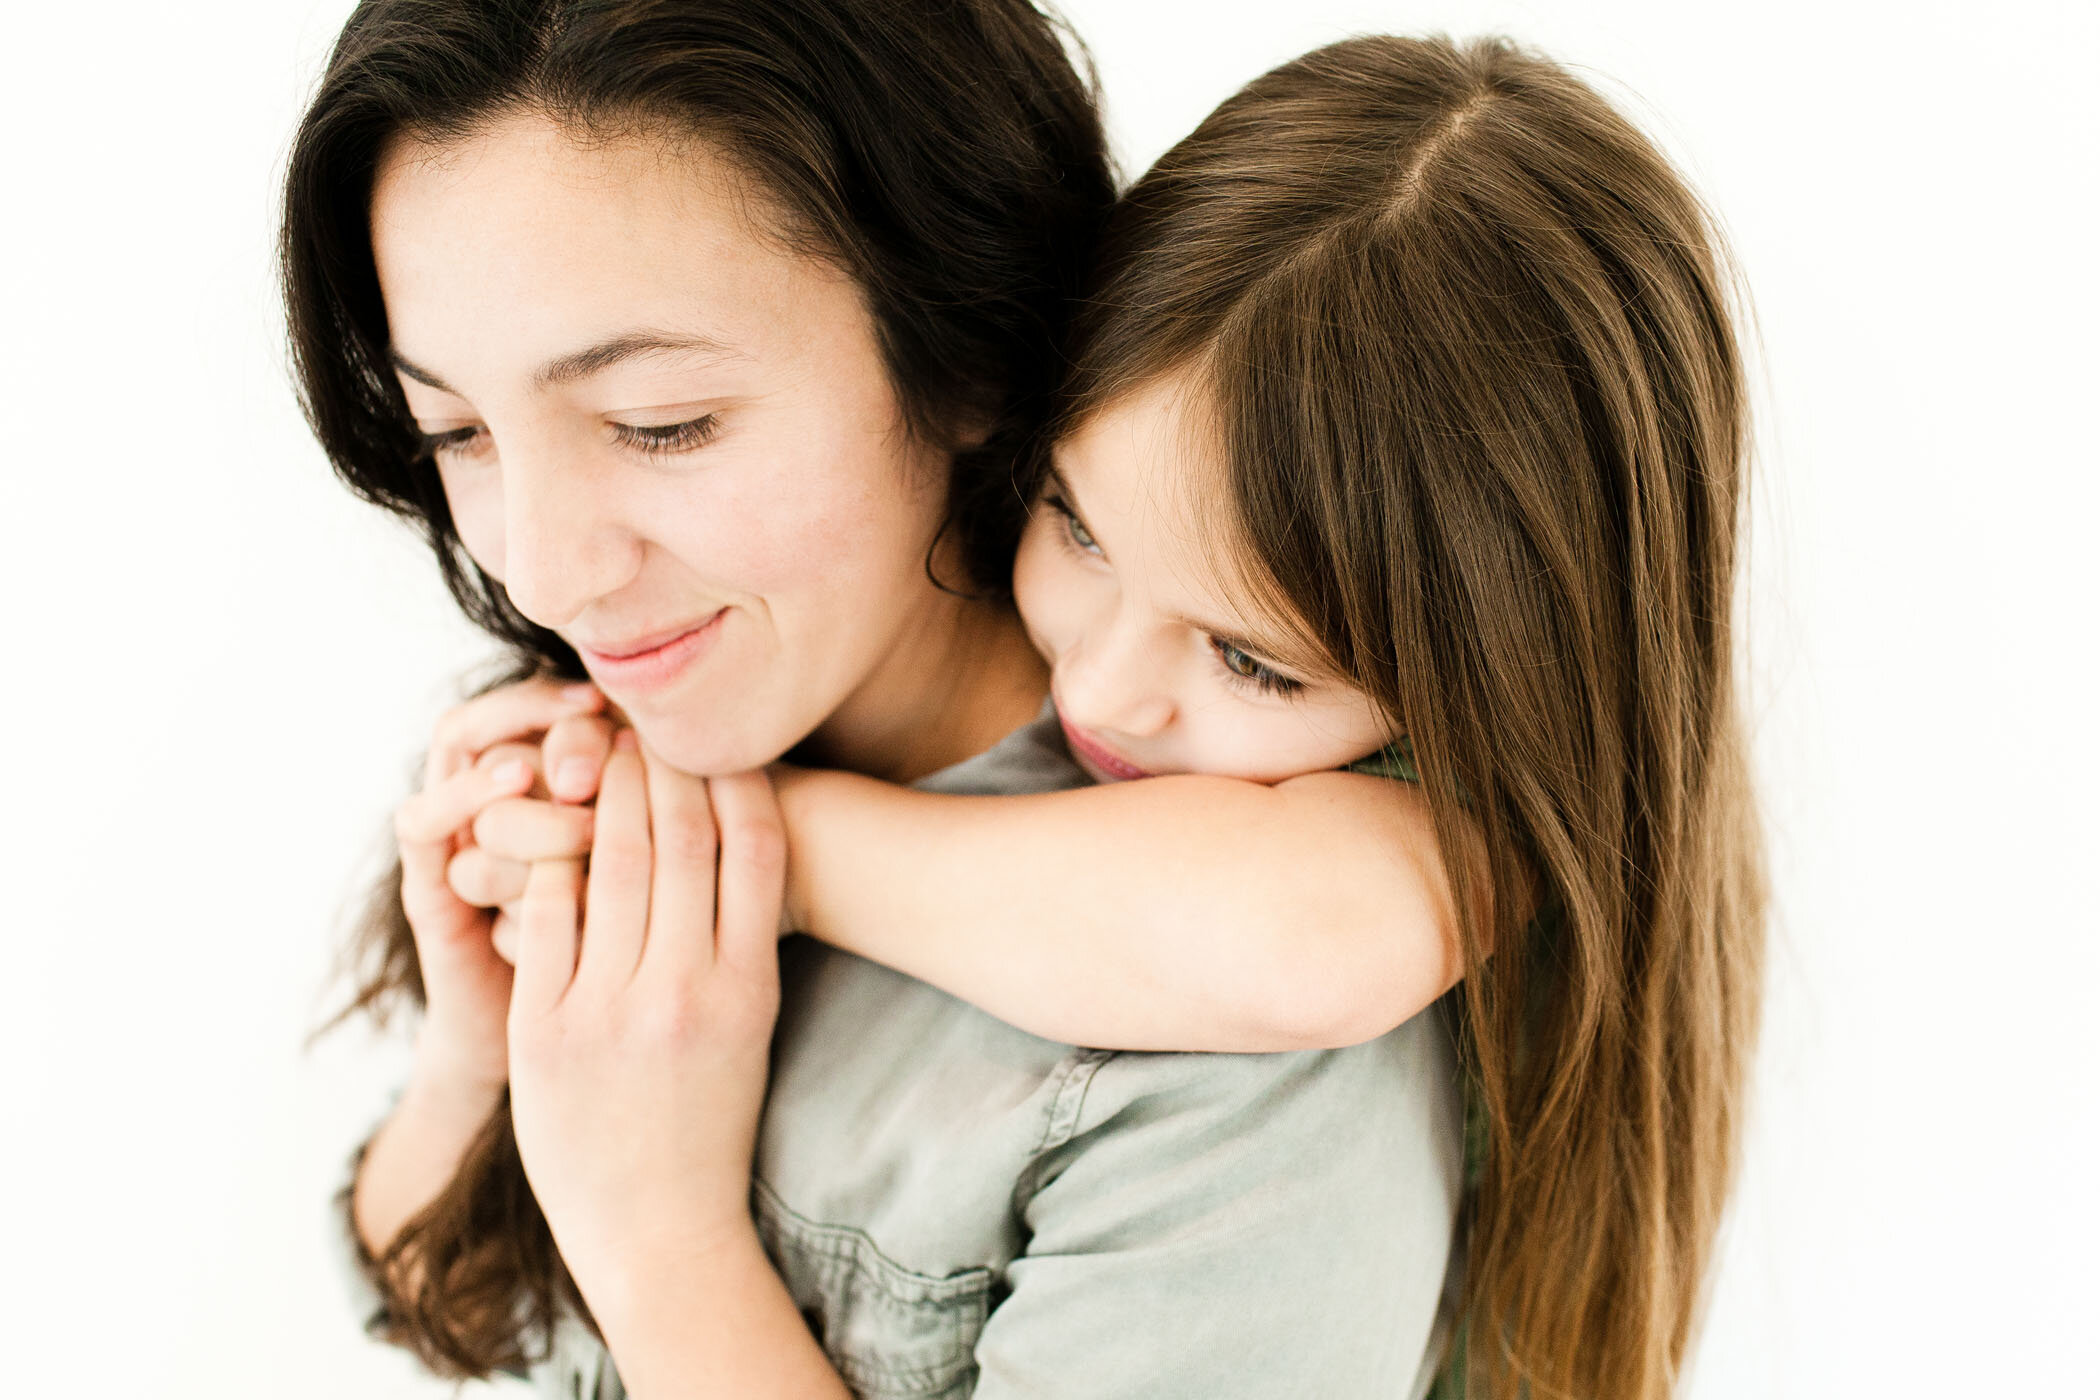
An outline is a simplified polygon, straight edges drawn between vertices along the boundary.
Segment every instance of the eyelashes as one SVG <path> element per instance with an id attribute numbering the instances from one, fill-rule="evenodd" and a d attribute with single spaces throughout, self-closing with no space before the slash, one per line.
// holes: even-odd
<path id="1" fill-rule="evenodd" d="M 1287 696 L 1304 690 L 1304 683 L 1280 673 L 1232 643 L 1216 636 L 1208 638 L 1211 647 L 1233 683 L 1252 686 L 1264 694 Z"/>
<path id="2" fill-rule="evenodd" d="M 656 426 L 612 425 L 615 439 L 625 446 L 649 455 L 671 455 L 693 450 L 711 441 L 719 431 L 718 415 L 710 413 L 680 423 Z"/>
<path id="3" fill-rule="evenodd" d="M 1060 516 L 1065 544 L 1090 558 L 1104 558 L 1099 545 L 1067 501 L 1054 491 L 1044 494 L 1043 502 Z"/>
<path id="4" fill-rule="evenodd" d="M 695 450 L 711 442 L 720 432 L 719 414 L 709 413 L 679 423 L 659 425 L 608 424 L 615 444 L 647 456 L 671 456 Z M 420 445 L 422 455 L 430 459 L 471 457 L 485 450 L 489 439 L 486 426 L 475 424 L 443 432 L 422 434 Z"/>
<path id="5" fill-rule="evenodd" d="M 420 452 L 423 457 L 433 459 L 443 456 L 458 456 L 470 452 L 474 447 L 478 438 L 485 435 L 485 429 L 477 425 L 432 434 L 427 432 L 421 436 Z"/>
<path id="6" fill-rule="evenodd" d="M 1211 634 L 1206 639 L 1223 672 L 1225 683 L 1236 688 L 1253 690 L 1262 695 L 1288 697 L 1299 694 L 1306 688 L 1304 682 L 1282 674 L 1233 642 Z M 1045 492 L 1041 501 L 1061 518 L 1061 542 L 1069 552 L 1094 561 L 1105 561 L 1105 556 L 1098 543 L 1066 499 L 1054 489 Z"/>

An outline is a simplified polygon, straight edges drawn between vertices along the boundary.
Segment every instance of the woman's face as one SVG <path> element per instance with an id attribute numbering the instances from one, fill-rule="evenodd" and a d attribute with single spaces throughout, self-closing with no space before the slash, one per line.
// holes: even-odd
<path id="1" fill-rule="evenodd" d="M 922 570 L 944 506 L 943 463 L 907 433 L 856 284 L 825 262 L 789 251 L 767 231 L 771 212 L 747 180 L 703 145 L 649 140 L 581 143 L 539 115 L 518 114 L 454 144 L 400 143 L 381 164 L 371 207 L 373 245 L 399 382 L 432 454 L 463 545 L 526 617 L 564 637 L 657 753 L 691 773 L 731 772 L 768 762 L 857 701 L 934 594 Z"/>
<path id="2" fill-rule="evenodd" d="M 1377 751 L 1387 732 L 1375 704 L 1361 692 L 1290 658 L 1309 650 L 1221 581 L 1206 523 L 1219 513 L 1196 507 L 1204 493 L 1217 490 L 1222 451 L 1195 395 L 1171 376 L 1128 394 L 1083 421 L 1056 449 L 1050 483 L 1024 534 L 1015 568 L 1015 596 L 1031 638 L 1053 668 L 1052 693 L 1074 757 L 1099 782 L 1170 773 L 1205 773 L 1268 782 L 1342 766 Z"/>

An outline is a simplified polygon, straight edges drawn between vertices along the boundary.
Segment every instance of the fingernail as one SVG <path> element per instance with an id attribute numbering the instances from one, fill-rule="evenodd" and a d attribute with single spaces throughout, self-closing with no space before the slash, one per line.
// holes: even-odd
<path id="1" fill-rule="evenodd" d="M 580 757 L 565 760 L 559 765 L 556 775 L 556 788 L 566 795 L 580 796 L 588 792 L 594 779 L 594 764 L 589 760 Z"/>
<path id="2" fill-rule="evenodd" d="M 530 773 L 530 768 L 523 760 L 513 759 L 499 765 L 491 774 L 491 781 L 499 787 L 509 787 L 524 781 Z"/>
<path id="3" fill-rule="evenodd" d="M 588 682 L 571 684 L 563 688 L 560 694 L 564 702 L 574 704 L 592 703 L 600 697 L 596 686 Z"/>
<path id="4" fill-rule="evenodd" d="M 632 752 L 638 750 L 638 739 L 635 731 L 631 729 L 622 729 L 615 739 L 615 748 L 621 751 Z"/>

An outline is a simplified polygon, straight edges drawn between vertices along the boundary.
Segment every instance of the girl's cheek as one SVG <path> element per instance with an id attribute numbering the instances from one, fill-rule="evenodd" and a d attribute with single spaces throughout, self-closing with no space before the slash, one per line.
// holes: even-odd
<path id="1" fill-rule="evenodd" d="M 1057 547 L 1044 525 L 1044 511 L 1038 509 L 1026 528 L 1016 554 L 1013 583 L 1016 605 L 1031 639 L 1047 661 L 1054 664 L 1069 643 L 1072 628 L 1068 618 L 1078 601 L 1072 587 L 1074 580 L 1059 576 L 1066 571 L 1057 555 Z"/>

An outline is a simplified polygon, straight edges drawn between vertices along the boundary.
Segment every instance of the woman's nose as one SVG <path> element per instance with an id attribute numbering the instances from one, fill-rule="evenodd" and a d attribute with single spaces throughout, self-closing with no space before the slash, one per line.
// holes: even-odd
<path id="1" fill-rule="evenodd" d="M 596 600 L 617 590 L 631 578 L 638 548 L 620 520 L 615 497 L 600 479 L 552 456 L 512 452 L 504 456 L 504 587 L 517 611 L 539 626 L 559 630 Z"/>
<path id="2" fill-rule="evenodd" d="M 1096 628 L 1060 658 L 1057 680 L 1060 703 L 1073 723 L 1141 738 L 1158 733 L 1171 722 L 1176 711 L 1157 639 L 1143 629 L 1116 619 Z"/>

